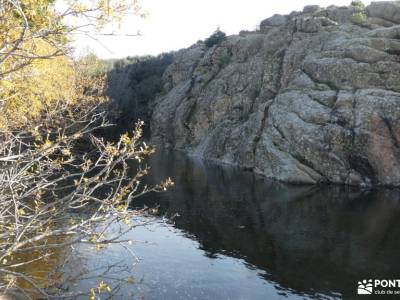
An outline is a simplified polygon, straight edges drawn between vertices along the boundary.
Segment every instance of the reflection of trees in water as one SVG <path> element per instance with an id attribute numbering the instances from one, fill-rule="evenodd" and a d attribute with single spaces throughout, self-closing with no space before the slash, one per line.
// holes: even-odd
<path id="1" fill-rule="evenodd" d="M 177 226 L 196 236 L 207 255 L 214 258 L 218 252 L 244 258 L 247 262 L 267 271 L 265 277 L 287 287 L 303 292 L 315 291 L 319 292 L 338 291 L 354 295 L 355 284 L 360 278 L 379 277 L 394 277 L 400 270 L 400 263 L 396 258 L 399 247 L 400 229 L 400 211 L 399 194 L 392 190 L 363 191 L 358 189 L 335 186 L 316 187 L 308 186 L 289 186 L 277 183 L 270 183 L 255 179 L 252 174 L 236 172 L 230 168 L 211 166 L 206 167 L 196 161 L 175 155 L 174 160 L 163 157 L 155 158 L 152 163 L 175 179 L 177 186 L 175 190 L 160 196 L 161 212 L 169 214 L 179 213 L 180 217 L 176 219 Z M 160 172 L 157 176 L 166 176 Z"/>
<path id="2" fill-rule="evenodd" d="M 41 296 L 32 284 L 36 285 L 43 290 L 53 286 L 60 286 L 66 279 L 62 269 L 62 267 L 67 261 L 71 254 L 71 248 L 63 248 L 48 248 L 45 252 L 41 250 L 35 251 L 23 251 L 14 254 L 2 262 L 3 265 L 12 265 L 13 267 L 9 269 L 10 273 L 6 274 L 0 278 L 1 284 L 11 288 L 8 293 L 12 299 L 24 299 L 23 294 L 25 293 L 33 299 L 41 299 Z M 58 237 L 49 237 L 45 242 L 49 244 L 62 244 L 68 242 L 68 237 L 56 236 Z M 14 286 L 19 288 L 14 290 Z M 26 275 L 23 277 L 20 275 L 22 274 Z M 15 271 L 15 275 L 11 273 Z"/>
<path id="3" fill-rule="evenodd" d="M 357 281 L 364 278 L 376 277 L 389 278 L 396 277 L 400 268 L 400 262 L 396 260 L 400 233 L 400 207 L 398 194 L 390 190 L 362 191 L 355 189 L 333 186 L 317 188 L 310 186 L 289 186 L 277 183 L 264 182 L 256 178 L 250 173 L 241 173 L 231 169 L 213 166 L 206 166 L 181 156 L 171 157 L 160 156 L 154 158 L 151 164 L 156 172 L 151 172 L 154 182 L 159 182 L 163 178 L 170 176 L 176 181 L 177 185 L 173 191 L 157 195 L 157 200 L 153 194 L 147 201 L 156 200 L 153 204 L 159 203 L 161 213 L 172 215 L 177 213 L 181 216 L 174 219 L 178 227 L 184 229 L 187 233 L 199 240 L 200 246 L 208 257 L 215 258 L 222 253 L 230 256 L 243 258 L 250 268 L 257 267 L 264 278 L 276 284 L 282 291 L 289 290 L 299 293 L 319 293 L 328 294 L 332 291 L 340 292 L 346 295 L 354 295 Z M 17 270 L 22 273 L 30 272 L 44 288 L 49 282 L 60 280 L 83 274 L 94 266 L 85 266 L 85 253 L 68 261 L 72 253 L 58 248 L 55 253 L 45 261 L 35 261 Z M 124 266 L 116 264 L 110 273 L 122 275 L 127 278 L 130 270 L 122 270 Z M 84 282 L 90 286 L 98 285 L 98 275 L 102 270 Z M 36 259 L 35 253 L 24 253 L 23 261 Z M 65 273 L 59 272 L 60 268 L 66 266 Z M 20 287 L 25 283 L 19 282 Z"/>
<path id="4" fill-rule="evenodd" d="M 16 266 L 8 269 L 16 274 L 0 277 L 0 284 L 8 287 L 5 293 L 0 295 L 0 300 L 44 299 L 43 295 L 39 293 L 38 289 L 46 290 L 49 294 L 54 292 L 51 298 L 62 299 L 88 299 L 88 290 L 93 289 L 96 297 L 103 293 L 103 298 L 110 299 L 126 287 L 136 283 L 132 275 L 138 260 L 134 252 L 127 246 L 132 244 L 127 240 L 124 234 L 119 236 L 131 227 L 122 221 L 109 224 L 102 224 L 97 227 L 97 232 L 103 232 L 105 237 L 113 237 L 118 236 L 119 238 L 113 242 L 108 243 L 101 246 L 91 243 L 84 243 L 74 244 L 74 247 L 56 247 L 38 251 L 22 251 L 11 256 L 5 263 Z M 143 211 L 138 211 L 135 221 L 135 227 L 153 225 L 154 217 L 149 216 Z M 70 241 L 72 237 L 55 237 L 51 236 L 44 243 L 55 245 L 65 244 Z M 117 248 L 122 259 L 109 259 L 107 250 L 110 246 L 113 252 Z M 126 263 L 127 257 L 132 259 L 130 264 Z M 61 290 L 69 294 L 59 294 Z M 58 298 L 56 292 L 61 296 Z"/>

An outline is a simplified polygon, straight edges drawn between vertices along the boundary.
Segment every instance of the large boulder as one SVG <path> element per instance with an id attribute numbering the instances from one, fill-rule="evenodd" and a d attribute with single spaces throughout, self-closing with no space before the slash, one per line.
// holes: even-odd
<path id="1" fill-rule="evenodd" d="M 260 24 L 260 29 L 262 30 L 267 29 L 271 27 L 275 27 L 284 26 L 286 23 L 288 19 L 287 16 L 279 15 L 281 14 L 277 14 L 265 20 L 263 20 Z"/>
<path id="2" fill-rule="evenodd" d="M 369 16 L 378 18 L 395 23 L 396 24 L 400 24 L 400 1 L 381 1 L 377 2 L 373 2 L 367 7 L 367 11 Z"/>
<path id="3" fill-rule="evenodd" d="M 277 15 L 263 21 L 259 32 L 245 32 L 237 36 L 231 36 L 218 45 L 208 49 L 200 43 L 175 54 L 174 61 L 164 74 L 164 91 L 156 100 L 151 123 L 152 142 L 157 146 L 179 149 L 202 158 L 240 166 L 268 177 L 288 182 L 312 184 L 322 182 L 366 186 L 377 185 L 400 186 L 400 28 L 395 24 L 400 23 L 399 2 L 374 2 L 365 9 L 359 6 L 321 8 L 312 6 L 286 16 Z M 356 24 L 353 20 L 355 15 L 366 19 Z"/>

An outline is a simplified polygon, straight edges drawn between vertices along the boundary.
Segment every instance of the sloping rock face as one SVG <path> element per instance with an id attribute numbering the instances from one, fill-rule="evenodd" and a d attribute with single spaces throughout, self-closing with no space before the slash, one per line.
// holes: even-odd
<path id="1" fill-rule="evenodd" d="M 356 5 L 345 7 L 332 6 L 325 9 L 315 6 L 307 6 L 303 12 L 295 12 L 286 16 L 276 15 L 262 22 L 259 31 L 242 33 L 228 38 L 218 45 L 208 48 L 202 43 L 198 43 L 175 54 L 173 62 L 163 75 L 164 93 L 158 97 L 151 119 L 151 141 L 158 147 L 180 149 L 197 156 L 239 166 L 285 182 L 311 184 L 322 182 L 366 186 L 375 185 L 400 186 L 400 1 L 374 2 L 366 8 Z"/>

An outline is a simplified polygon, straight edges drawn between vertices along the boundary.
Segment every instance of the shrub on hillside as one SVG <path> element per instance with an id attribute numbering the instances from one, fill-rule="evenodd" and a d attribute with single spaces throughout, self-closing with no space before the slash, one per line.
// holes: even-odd
<path id="1" fill-rule="evenodd" d="M 367 17 L 365 13 L 361 12 L 357 12 L 352 15 L 351 20 L 352 22 L 358 25 L 363 25 L 366 21 Z"/>
<path id="2" fill-rule="evenodd" d="M 222 56 L 218 58 L 218 66 L 221 68 L 223 68 L 228 65 L 231 61 L 231 56 L 229 54 L 226 54 L 222 55 Z"/>
<path id="3" fill-rule="evenodd" d="M 212 35 L 205 40 L 205 45 L 209 48 L 213 47 L 212 46 L 220 44 L 220 43 L 226 39 L 226 34 L 220 30 L 218 28 Z"/>
<path id="4" fill-rule="evenodd" d="M 365 5 L 362 1 L 358 0 L 354 0 L 356 1 L 352 1 L 350 5 L 354 7 L 360 8 L 361 9 L 365 9 Z"/>

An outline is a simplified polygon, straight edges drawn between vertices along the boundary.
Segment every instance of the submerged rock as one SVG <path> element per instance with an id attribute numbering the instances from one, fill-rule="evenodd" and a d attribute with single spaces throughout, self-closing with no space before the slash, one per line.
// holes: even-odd
<path id="1" fill-rule="evenodd" d="M 177 52 L 172 63 L 163 74 L 164 91 L 156 100 L 151 120 L 151 139 L 156 146 L 179 149 L 200 157 L 240 166 L 272 178 L 287 182 L 312 184 L 322 182 L 365 186 L 376 185 L 400 186 L 400 28 L 400 1 L 374 2 L 366 8 L 354 6 L 321 8 L 317 6 L 308 6 L 301 12 L 295 12 L 286 16 L 276 15 L 262 22 L 258 32 L 244 32 L 237 36 L 230 36 L 221 43 L 210 48 L 201 43 Z"/>

